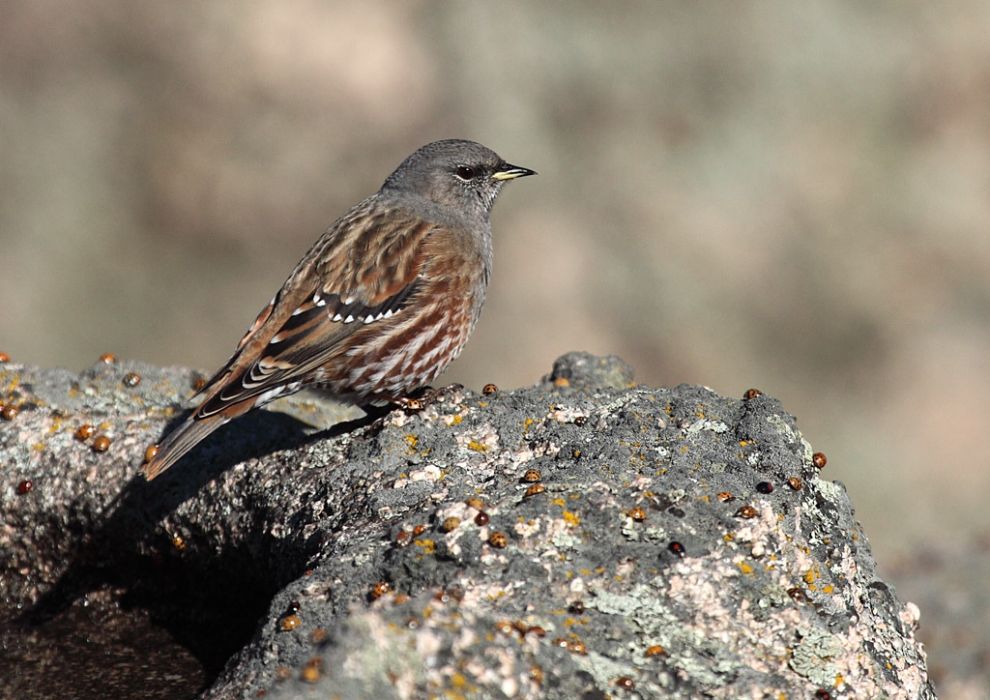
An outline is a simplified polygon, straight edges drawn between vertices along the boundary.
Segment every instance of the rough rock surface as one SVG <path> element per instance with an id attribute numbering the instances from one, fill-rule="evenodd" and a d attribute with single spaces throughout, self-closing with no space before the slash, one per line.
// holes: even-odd
<path id="1" fill-rule="evenodd" d="M 601 697 L 768 697 L 933 698 L 922 651 L 914 636 L 919 613 L 876 576 L 874 561 L 842 485 L 821 478 L 793 419 L 768 395 L 732 400 L 700 387 L 653 388 L 633 385 L 631 371 L 621 360 L 573 353 L 558 360 L 549 376 L 532 388 L 487 393 L 453 390 L 416 413 L 393 412 L 376 423 L 356 421 L 321 432 L 276 411 L 259 411 L 227 427 L 164 476 L 146 484 L 136 468 L 145 449 L 178 414 L 196 377 L 193 371 L 110 361 L 81 374 L 0 364 L 0 402 L 9 407 L 0 426 L 2 487 L 0 676 L 10 697 L 46 697 L 72 687 L 75 696 L 244 698 Z M 85 626 L 91 656 L 101 634 L 107 637 L 94 678 L 84 645 L 52 655 L 50 648 Z M 296 403 L 296 415 L 322 410 L 326 403 L 312 398 Z M 83 423 L 93 425 L 93 435 L 74 435 Z"/>

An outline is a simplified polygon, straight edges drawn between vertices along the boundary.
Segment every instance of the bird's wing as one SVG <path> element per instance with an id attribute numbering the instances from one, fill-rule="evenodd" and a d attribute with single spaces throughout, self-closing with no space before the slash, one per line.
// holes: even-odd
<path id="1" fill-rule="evenodd" d="M 294 388 L 339 349 L 339 344 L 363 327 L 400 315 L 421 286 L 421 274 L 426 263 L 423 242 L 437 227 L 409 212 L 365 205 L 342 218 L 311 250 L 242 338 L 233 357 L 202 390 L 206 397 L 194 414 L 194 419 L 204 419 L 251 399 L 266 401 Z"/>

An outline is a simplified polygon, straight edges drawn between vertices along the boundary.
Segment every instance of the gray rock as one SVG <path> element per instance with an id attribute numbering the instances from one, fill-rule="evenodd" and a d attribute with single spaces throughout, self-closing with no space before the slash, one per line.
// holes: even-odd
<path id="1" fill-rule="evenodd" d="M 277 411 L 258 411 L 228 426 L 154 483 L 144 483 L 137 464 L 191 394 L 194 372 L 124 362 L 99 365 L 81 374 L 0 364 L 0 401 L 20 410 L 0 427 L 1 514 L 0 588 L 6 621 L 0 629 L 0 674 L 17 697 L 48 697 L 67 686 L 83 697 L 305 698 L 533 697 L 582 698 L 810 697 L 820 688 L 837 697 L 935 698 L 915 635 L 919 612 L 877 577 L 875 563 L 842 484 L 821 479 L 793 418 L 770 396 L 731 400 L 702 387 L 652 388 L 632 385 L 632 372 L 621 360 L 573 353 L 558 360 L 551 374 L 534 387 L 485 395 L 455 389 L 417 413 L 393 412 L 378 422 L 354 421 L 323 432 Z M 66 620 L 89 628 L 90 653 L 139 649 L 103 674 L 86 680 L 86 651 L 61 656 L 53 673 L 51 639 L 65 637 Z M 101 631 L 114 627 L 105 615 L 78 615 L 83 604 L 126 620 L 133 637 L 100 643 Z M 293 403 L 293 415 L 336 415 L 328 402 L 306 396 Z M 113 441 L 104 453 L 72 435 L 85 422 Z M 128 371 L 142 375 L 136 387 L 123 382 Z"/>

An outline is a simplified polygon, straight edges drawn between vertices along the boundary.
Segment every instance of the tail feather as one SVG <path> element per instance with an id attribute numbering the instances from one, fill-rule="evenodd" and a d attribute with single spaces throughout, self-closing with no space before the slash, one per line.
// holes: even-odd
<path id="1" fill-rule="evenodd" d="M 232 416 L 218 414 L 204 419 L 197 419 L 191 416 L 168 435 L 164 441 L 158 445 L 151 459 L 144 465 L 143 469 L 146 480 L 150 481 L 169 468 L 210 434 L 228 422 Z"/>

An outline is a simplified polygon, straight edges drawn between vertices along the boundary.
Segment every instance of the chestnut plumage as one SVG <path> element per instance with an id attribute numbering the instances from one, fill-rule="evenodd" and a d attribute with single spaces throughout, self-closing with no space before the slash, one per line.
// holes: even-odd
<path id="1" fill-rule="evenodd" d="M 155 478 L 220 426 L 265 403 L 307 387 L 323 388 L 339 399 L 364 406 L 388 404 L 431 382 L 460 352 L 479 318 L 492 268 L 490 210 L 505 181 L 536 173 L 510 164 L 489 149 L 472 141 L 448 140 L 430 143 L 410 155 L 387 179 L 378 192 L 359 203 L 337 220 L 305 255 L 269 303 L 261 311 L 225 365 L 203 386 L 200 406 L 164 439 L 143 469 L 148 480 Z"/>

